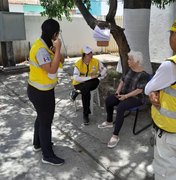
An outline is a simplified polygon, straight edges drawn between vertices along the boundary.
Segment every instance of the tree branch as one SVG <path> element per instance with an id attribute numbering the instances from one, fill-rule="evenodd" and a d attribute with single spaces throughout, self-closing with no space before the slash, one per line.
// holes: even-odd
<path id="1" fill-rule="evenodd" d="M 118 0 L 109 0 L 109 11 L 106 17 L 106 21 L 110 23 L 114 23 L 115 25 L 115 17 L 117 9 Z"/>
<path id="2" fill-rule="evenodd" d="M 78 8 L 83 16 L 87 23 L 90 27 L 92 29 L 94 29 L 97 23 L 97 19 L 93 17 L 83 3 L 82 0 L 75 0 L 75 4 Z"/>

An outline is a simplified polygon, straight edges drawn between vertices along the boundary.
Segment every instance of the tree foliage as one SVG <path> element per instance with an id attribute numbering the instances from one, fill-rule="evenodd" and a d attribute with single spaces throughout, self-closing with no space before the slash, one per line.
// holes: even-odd
<path id="1" fill-rule="evenodd" d="M 160 8 L 164 9 L 166 5 L 170 5 L 172 3 L 176 1 L 176 0 L 152 0 L 152 4 L 153 4 Z"/>
<path id="2" fill-rule="evenodd" d="M 68 20 L 71 20 L 71 13 L 70 15 L 71 10 L 75 7 L 75 4 L 76 0 L 40 0 L 41 6 L 43 6 L 45 10 L 45 11 L 41 13 L 43 16 L 47 16 L 51 18 L 54 17 L 56 17 L 61 20 L 63 15 L 65 15 Z M 176 0 L 151 0 L 151 3 L 155 5 L 160 8 L 165 8 L 165 6 L 170 4 L 171 3 L 176 1 Z M 91 4 L 90 0 L 79 0 L 88 8 L 86 9 L 90 9 L 91 5 Z M 108 4 L 110 2 L 107 0 Z M 118 3 L 118 0 L 117 1 Z"/>
<path id="3" fill-rule="evenodd" d="M 124 29 L 123 28 L 118 26 L 115 21 L 115 17 L 117 9 L 117 6 L 118 0 L 107 0 L 107 1 L 109 5 L 109 10 L 106 16 L 106 20 L 105 21 L 101 21 L 92 16 L 92 15 L 89 11 L 91 5 L 91 1 L 89 0 L 40 0 L 41 4 L 44 7 L 45 11 L 41 13 L 43 14 L 41 15 L 46 15 L 51 18 L 57 17 L 60 20 L 62 20 L 62 16 L 64 16 L 65 15 L 68 20 L 71 20 L 70 12 L 76 5 L 83 17 L 91 29 L 94 29 L 97 24 L 100 28 L 104 28 L 106 27 L 110 28 L 110 31 L 119 48 L 119 53 L 122 66 L 122 70 L 125 75 L 128 70 L 128 62 L 127 64 L 128 59 L 128 55 L 127 55 L 130 50 L 126 37 L 124 33 Z M 163 8 L 168 4 L 172 2 L 176 1 L 176 0 L 147 0 L 148 4 L 151 5 L 152 2 L 154 4 L 161 8 Z M 140 2 L 139 6 L 141 6 L 141 8 L 144 8 L 145 0 L 143 0 L 142 3 L 139 1 L 132 1 L 134 2 L 132 3 Z M 123 1 L 129 1 L 131 4 L 132 2 L 131 0 L 125 0 Z"/>
<path id="4" fill-rule="evenodd" d="M 70 15 L 71 10 L 75 7 L 75 1 L 73 0 L 40 0 L 41 6 L 46 10 L 42 12 L 41 15 L 46 16 L 48 16 L 50 18 L 56 17 L 60 20 L 62 19 L 62 15 L 65 15 L 68 20 L 71 20 L 71 13 Z M 86 9 L 90 9 L 91 3 L 90 5 L 90 0 L 82 0 L 82 1 L 85 5 L 88 8 Z"/>

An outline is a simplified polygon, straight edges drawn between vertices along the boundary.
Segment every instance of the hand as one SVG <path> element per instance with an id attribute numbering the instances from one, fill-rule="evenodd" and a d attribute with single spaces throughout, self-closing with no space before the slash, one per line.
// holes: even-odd
<path id="1" fill-rule="evenodd" d="M 92 75 L 91 78 L 91 79 L 98 78 L 98 77 L 97 73 L 96 75 Z"/>
<path id="2" fill-rule="evenodd" d="M 149 98 L 153 106 L 157 107 L 155 108 L 160 108 L 159 96 L 159 92 L 154 91 L 156 92 L 152 92 L 149 94 Z"/>
<path id="3" fill-rule="evenodd" d="M 51 46 L 50 49 L 54 54 L 55 52 L 55 47 L 53 46 Z"/>
<path id="4" fill-rule="evenodd" d="M 116 96 L 114 97 L 119 98 L 119 94 L 120 95 L 116 90 L 115 95 Z"/>
<path id="5" fill-rule="evenodd" d="M 116 89 L 115 95 L 120 95 L 119 91 L 117 90 Z"/>
<path id="6" fill-rule="evenodd" d="M 53 52 L 60 51 L 61 47 L 61 40 L 57 38 L 54 42 L 53 40 L 53 48 L 51 48 L 55 51 Z"/>
<path id="7" fill-rule="evenodd" d="M 127 100 L 127 96 L 125 95 L 117 95 L 118 99 L 121 101 L 125 100 L 126 98 Z"/>

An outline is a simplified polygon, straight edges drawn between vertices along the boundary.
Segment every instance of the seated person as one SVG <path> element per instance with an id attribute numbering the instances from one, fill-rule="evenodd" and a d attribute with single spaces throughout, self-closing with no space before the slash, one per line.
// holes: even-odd
<path id="1" fill-rule="evenodd" d="M 99 84 L 99 80 L 104 78 L 106 75 L 107 70 L 99 60 L 93 57 L 92 49 L 88 46 L 85 46 L 82 50 L 82 58 L 78 60 L 75 64 L 73 75 L 73 81 L 72 83 L 75 89 L 70 93 L 70 97 L 72 101 L 74 101 L 79 93 L 83 94 L 82 95 L 83 113 L 83 117 L 84 125 L 88 125 L 89 123 L 89 114 L 91 113 L 90 110 L 90 100 L 91 96 L 90 91 L 91 91 L 95 90 L 98 86 Z"/>
<path id="2" fill-rule="evenodd" d="M 143 92 L 146 84 L 147 84 L 149 78 L 149 74 L 147 74 L 144 70 L 142 66 L 143 58 L 141 53 L 139 52 L 131 51 L 128 55 L 128 62 L 129 70 L 125 76 L 121 78 L 120 82 L 115 93 L 115 94 L 108 96 L 105 101 L 107 116 L 107 120 L 98 126 L 98 128 L 104 128 L 113 127 L 113 111 L 115 106 L 117 112 L 116 117 L 115 126 L 114 130 L 113 135 L 107 145 L 110 149 L 116 146 L 119 140 L 119 133 L 121 128 L 124 121 L 124 115 L 125 111 L 133 107 L 137 106 L 142 105 L 144 96 Z"/>

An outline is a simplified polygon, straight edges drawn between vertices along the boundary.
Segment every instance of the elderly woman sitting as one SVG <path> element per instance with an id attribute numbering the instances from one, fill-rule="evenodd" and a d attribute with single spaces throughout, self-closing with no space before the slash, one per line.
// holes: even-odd
<path id="1" fill-rule="evenodd" d="M 121 128 L 124 121 L 124 115 L 125 111 L 133 107 L 134 107 L 138 106 L 142 104 L 144 95 L 143 93 L 145 86 L 147 83 L 149 78 L 149 74 L 147 74 L 144 70 L 142 66 L 143 58 L 141 53 L 139 52 L 131 51 L 128 55 L 128 62 L 129 70 L 125 76 L 121 78 L 120 82 L 115 93 L 116 94 L 111 95 L 106 98 L 105 105 L 106 103 L 107 120 L 98 126 L 98 128 L 108 128 L 113 127 L 113 111 L 115 106 L 117 111 L 116 116 L 115 126 L 113 134 L 107 146 L 110 148 L 112 148 L 116 146 L 119 140 L 119 133 Z"/>

